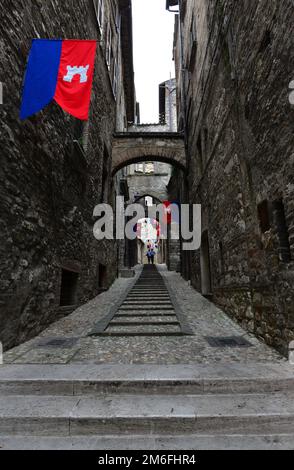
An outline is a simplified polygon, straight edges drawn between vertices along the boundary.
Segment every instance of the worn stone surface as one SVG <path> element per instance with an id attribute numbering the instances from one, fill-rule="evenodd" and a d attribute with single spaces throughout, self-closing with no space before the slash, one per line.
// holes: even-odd
<path id="1" fill-rule="evenodd" d="M 0 445 L 2 449 L 13 450 L 110 450 L 171 450 L 263 450 L 293 450 L 293 434 L 257 436 L 258 435 L 236 436 L 198 436 L 194 435 L 173 437 L 169 436 L 164 437 L 154 434 L 151 436 L 134 436 L 128 437 L 124 436 L 94 437 L 89 436 L 83 437 L 82 436 L 67 438 L 55 437 L 21 437 L 17 436 L 11 437 L 0 437 Z"/>
<path id="2" fill-rule="evenodd" d="M 100 202 L 110 200 L 111 160 L 112 137 L 116 124 L 116 114 L 125 116 L 124 78 L 118 77 L 121 108 L 117 109 L 111 82 L 113 63 L 108 71 L 105 60 L 106 25 L 113 27 L 113 48 L 118 42 L 115 12 L 118 2 L 105 1 L 104 21 L 101 39 L 93 2 L 85 0 L 77 2 L 4 0 L 1 4 L 0 23 L 0 81 L 4 83 L 4 105 L 0 107 L 1 182 L 0 193 L 1 226 L 0 339 L 6 348 L 26 340 L 39 332 L 51 322 L 68 313 L 66 309 L 59 309 L 61 280 L 61 267 L 71 270 L 79 274 L 75 304 L 81 304 L 99 293 L 99 268 L 104 265 L 103 287 L 110 286 L 116 275 L 116 246 L 113 242 L 99 243 L 93 237 L 93 208 Z M 66 114 L 53 102 L 43 111 L 23 122 L 18 119 L 22 84 L 30 42 L 32 37 L 95 39 L 99 41 L 96 60 L 90 119 L 85 125 Z M 118 65 L 122 67 L 122 52 L 118 49 Z M 118 119 L 118 130 L 124 130 L 123 126 Z M 128 45 L 128 35 L 123 42 Z"/>
<path id="3" fill-rule="evenodd" d="M 181 306 L 181 310 L 193 333 L 192 335 L 177 337 L 142 337 L 138 336 L 130 337 L 88 337 L 95 324 L 104 318 L 133 281 L 121 278 L 116 281 L 109 291 L 102 294 L 77 310 L 66 318 L 60 320 L 42 332 L 40 336 L 9 351 L 4 354 L 4 363 L 23 364 L 27 363 L 38 364 L 72 364 L 87 363 L 101 364 L 106 363 L 131 364 L 208 364 L 238 362 L 283 363 L 287 361 L 274 350 L 258 340 L 251 334 L 247 334 L 241 327 L 218 308 L 199 294 L 181 278 L 179 274 L 168 272 L 162 266 L 161 271 Z M 206 339 L 207 336 L 242 336 L 251 343 L 251 347 L 245 348 L 217 348 L 211 347 Z M 45 338 L 79 338 L 77 342 L 70 348 L 39 347 L 40 340 Z M 141 271 L 137 269 L 137 277 Z"/>
<path id="4" fill-rule="evenodd" d="M 185 198 L 191 203 L 202 203 L 203 225 L 202 251 L 182 256 L 182 271 L 186 279 L 190 279 L 194 287 L 205 294 L 213 294 L 214 301 L 239 321 L 242 326 L 285 354 L 289 343 L 294 337 L 293 321 L 294 311 L 294 219 L 293 126 L 294 110 L 289 101 L 289 84 L 293 76 L 293 50 L 292 43 L 294 18 L 293 3 L 289 0 L 282 2 L 278 0 L 243 2 L 207 0 L 200 2 L 182 1 L 181 15 L 183 36 L 183 62 L 181 62 L 180 29 L 177 24 L 175 39 L 175 54 L 177 73 L 179 126 L 186 129 L 188 152 L 188 193 Z M 276 208 L 277 201 L 283 201 L 286 223 L 282 224 Z M 268 200 L 268 215 L 258 216 L 258 204 Z M 282 247 L 288 245 L 289 259 L 282 261 Z"/>

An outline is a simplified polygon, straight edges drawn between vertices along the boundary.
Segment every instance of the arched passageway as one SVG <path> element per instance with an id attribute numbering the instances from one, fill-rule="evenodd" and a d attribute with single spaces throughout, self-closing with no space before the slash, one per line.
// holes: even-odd
<path id="1" fill-rule="evenodd" d="M 183 136 L 178 133 L 155 133 L 141 134 L 132 132 L 134 133 L 122 133 L 116 135 L 113 143 L 112 158 L 112 173 L 113 175 L 122 168 L 128 165 L 145 161 L 155 161 L 167 163 L 178 167 L 184 170 L 186 167 L 186 156 Z"/>

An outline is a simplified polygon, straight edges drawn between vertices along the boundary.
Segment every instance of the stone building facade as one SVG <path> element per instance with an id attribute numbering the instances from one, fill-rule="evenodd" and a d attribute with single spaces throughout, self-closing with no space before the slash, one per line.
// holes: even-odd
<path id="1" fill-rule="evenodd" d="M 0 108 L 1 181 L 0 216 L 1 231 L 0 326 L 0 339 L 7 349 L 34 336 L 51 322 L 73 310 L 75 306 L 88 300 L 110 285 L 117 274 L 117 247 L 115 242 L 97 242 L 93 236 L 93 209 L 99 202 L 111 202 L 115 195 L 111 172 L 112 139 L 115 130 L 124 131 L 128 122 L 134 119 L 135 104 L 132 53 L 132 13 L 130 0 L 84 0 L 65 2 L 57 0 L 42 2 L 30 0 L 23 2 L 2 0 L 0 18 L 0 81 L 4 83 L 4 104 Z M 66 114 L 54 102 L 41 112 L 24 122 L 19 121 L 21 88 L 31 41 L 33 37 L 93 39 L 98 40 L 90 118 L 88 122 L 81 122 Z"/>
<path id="2" fill-rule="evenodd" d="M 177 94 L 176 79 L 174 78 L 159 84 L 159 123 L 144 123 L 136 122 L 132 125 L 129 125 L 128 130 L 130 132 L 135 132 L 140 133 L 144 132 L 148 133 L 157 132 L 177 132 Z"/>
<path id="3" fill-rule="evenodd" d="M 202 204 L 202 251 L 183 255 L 182 264 L 183 274 L 197 290 L 210 297 L 249 330 L 285 354 L 290 341 L 294 339 L 294 168 L 293 135 L 294 110 L 289 101 L 289 84 L 293 78 L 294 49 L 291 39 L 294 32 L 294 8 L 291 0 L 237 2 L 232 0 L 167 0 L 167 9 L 177 9 L 175 25 L 174 48 L 178 94 L 178 125 L 185 133 L 187 152 L 187 183 L 177 182 L 187 202 Z"/>

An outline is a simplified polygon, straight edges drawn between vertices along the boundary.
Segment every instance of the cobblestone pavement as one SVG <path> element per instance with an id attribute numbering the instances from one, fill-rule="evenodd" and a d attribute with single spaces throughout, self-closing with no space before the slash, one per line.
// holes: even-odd
<path id="1" fill-rule="evenodd" d="M 251 335 L 246 332 L 217 307 L 198 293 L 183 280 L 179 274 L 172 272 L 168 272 L 164 266 L 159 266 L 160 271 L 173 291 L 181 307 L 184 316 L 194 335 L 175 337 L 130 336 L 120 337 L 91 337 L 87 335 L 99 320 L 106 316 L 133 281 L 129 279 L 118 279 L 109 290 L 79 308 L 69 316 L 53 324 L 37 337 L 9 351 L 4 354 L 4 363 L 43 363 L 54 364 L 81 363 L 168 364 L 187 364 L 200 363 L 205 364 L 231 362 L 285 362 L 286 359 Z M 251 343 L 250 347 L 211 347 L 205 337 L 209 336 L 242 336 Z M 140 274 L 142 268 L 136 267 L 136 277 Z"/>

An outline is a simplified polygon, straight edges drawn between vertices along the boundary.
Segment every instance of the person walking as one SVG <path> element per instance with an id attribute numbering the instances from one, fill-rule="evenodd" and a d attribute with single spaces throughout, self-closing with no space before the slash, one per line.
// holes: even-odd
<path id="1" fill-rule="evenodd" d="M 154 260 L 155 254 L 154 250 L 151 248 L 149 248 L 146 255 L 148 259 L 148 264 L 151 264 L 152 262 L 152 266 L 154 264 Z"/>

